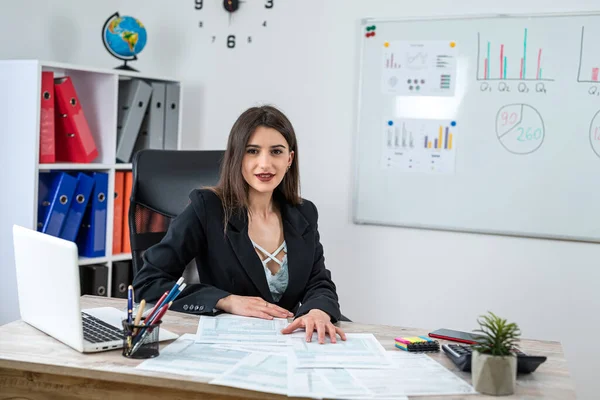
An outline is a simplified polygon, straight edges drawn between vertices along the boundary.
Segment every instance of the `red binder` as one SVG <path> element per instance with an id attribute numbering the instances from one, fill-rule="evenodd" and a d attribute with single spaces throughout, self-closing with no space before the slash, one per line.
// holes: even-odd
<path id="1" fill-rule="evenodd" d="M 55 109 L 54 105 L 55 101 L 54 97 L 54 73 L 50 71 L 43 71 L 41 78 L 41 98 L 40 121 L 40 136 L 39 159 L 39 163 L 54 163 L 56 159 L 55 156 Z"/>
<path id="2" fill-rule="evenodd" d="M 115 173 L 114 204 L 113 229 L 113 245 L 112 254 L 118 254 L 122 252 L 123 217 L 124 217 L 123 211 L 124 205 L 124 195 L 125 171 L 118 171 Z"/>
<path id="3" fill-rule="evenodd" d="M 61 78 L 54 79 L 56 118 L 56 161 L 88 163 L 94 160 L 98 155 L 98 151 L 96 145 L 74 87 L 71 79 L 69 76 Z"/>

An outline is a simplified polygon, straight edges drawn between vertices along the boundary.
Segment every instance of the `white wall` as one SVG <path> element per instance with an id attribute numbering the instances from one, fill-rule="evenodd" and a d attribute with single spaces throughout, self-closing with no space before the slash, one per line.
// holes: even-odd
<path id="1" fill-rule="evenodd" d="M 227 50 L 222 42 L 228 23 L 216 0 L 205 0 L 204 16 L 193 10 L 193 2 L 154 0 L 83 2 L 75 0 L 47 1 L 4 1 L 0 13 L 0 58 L 39 58 L 104 67 L 119 65 L 105 51 L 100 40 L 100 29 L 106 17 L 115 11 L 139 17 L 149 30 L 149 43 L 134 66 L 147 73 L 174 75 L 186 81 L 184 96 L 184 148 L 222 149 L 234 119 L 248 106 L 266 102 L 278 105 L 293 121 L 299 138 L 303 196 L 315 201 L 320 211 L 320 227 L 327 263 L 338 286 L 344 313 L 356 321 L 436 329 L 441 327 L 472 330 L 477 316 L 489 310 L 519 323 L 525 337 L 561 341 L 580 399 L 597 398 L 600 382 L 593 380 L 600 365 L 600 350 L 593 344 L 600 326 L 600 269 L 595 261 L 600 258 L 600 245 L 372 226 L 356 226 L 351 223 L 352 155 L 356 88 L 357 20 L 363 17 L 395 17 L 431 15 L 558 11 L 593 11 L 595 0 L 558 0 L 549 4 L 544 0 L 468 1 L 423 0 L 414 2 L 387 0 L 274 0 L 275 7 L 267 13 L 262 8 L 263 0 L 247 0 L 254 9 L 237 14 L 231 32 L 254 35 L 254 43 Z M 410 279 L 415 270 L 427 273 L 427 279 Z M 213 31 L 222 43 L 209 43 Z M 0 290 L 13 283 L 1 279 Z M 268 28 L 258 25 L 267 16 Z M 196 27 L 202 18 L 206 28 Z M 2 266 L 5 278 L 7 266 Z"/>

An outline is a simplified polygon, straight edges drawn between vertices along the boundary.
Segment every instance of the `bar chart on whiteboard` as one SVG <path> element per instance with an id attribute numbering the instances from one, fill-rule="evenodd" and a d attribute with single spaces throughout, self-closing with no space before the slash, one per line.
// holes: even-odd
<path id="1" fill-rule="evenodd" d="M 457 126 L 456 121 L 428 119 L 391 119 L 385 121 L 382 140 L 383 149 L 381 162 L 382 168 L 392 170 L 415 173 L 438 174 L 455 174 L 455 161 Z"/>
<path id="2" fill-rule="evenodd" d="M 493 30 L 477 33 L 478 46 L 477 65 L 477 80 L 482 81 L 510 80 L 527 81 L 554 81 L 550 64 L 544 61 L 547 57 L 547 50 L 544 45 L 544 35 L 536 34 L 535 30 L 531 31 L 527 28 L 507 31 L 503 30 Z"/>
<path id="3" fill-rule="evenodd" d="M 580 55 L 577 81 L 585 83 L 595 83 L 600 82 L 600 47 L 598 44 L 598 36 L 600 33 L 600 29 L 593 25 L 587 27 L 582 25 L 581 30 Z"/>

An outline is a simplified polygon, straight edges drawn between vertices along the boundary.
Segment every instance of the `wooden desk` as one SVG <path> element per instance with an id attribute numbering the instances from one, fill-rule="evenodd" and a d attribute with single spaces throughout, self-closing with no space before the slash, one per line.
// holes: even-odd
<path id="1" fill-rule="evenodd" d="M 283 396 L 207 384 L 206 379 L 143 371 L 133 368 L 142 361 L 124 358 L 119 350 L 93 354 L 82 354 L 59 342 L 21 321 L 16 321 L 0 327 L 0 399 L 122 399 L 140 399 L 149 400 L 170 398 L 185 399 L 229 399 L 233 398 L 256 399 L 288 398 Z M 573 385 L 560 344 L 555 342 L 523 340 L 520 345 L 523 350 L 532 354 L 548 356 L 548 360 L 532 374 L 519 376 L 516 394 L 510 398 L 532 398 L 572 399 L 576 397 Z M 341 327 L 348 333 L 373 333 L 387 350 L 394 350 L 393 339 L 397 336 L 426 335 L 426 330 L 354 323 L 341 323 Z M 180 334 L 196 332 L 199 317 L 170 311 L 164 319 L 163 326 L 170 331 Z M 82 307 L 113 306 L 123 310 L 127 300 L 84 296 L 82 300 Z M 440 352 L 430 356 L 467 381 L 471 382 L 470 373 L 459 372 L 447 357 Z M 439 396 L 434 399 L 462 398 L 472 400 L 487 397 L 478 395 L 459 396 Z M 431 400 L 435 397 L 414 397 L 414 399 Z"/>

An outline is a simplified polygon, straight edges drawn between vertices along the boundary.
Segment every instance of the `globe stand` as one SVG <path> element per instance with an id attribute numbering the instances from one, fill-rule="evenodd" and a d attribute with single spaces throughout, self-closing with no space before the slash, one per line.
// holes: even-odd
<path id="1" fill-rule="evenodd" d="M 135 53 L 131 56 L 123 56 L 118 53 L 111 48 L 107 42 L 106 32 L 109 30 L 109 26 L 111 22 L 116 18 L 121 18 L 119 13 L 116 12 L 108 18 L 105 22 L 102 29 L 102 38 L 103 44 L 105 48 L 111 55 L 124 63 L 124 64 L 116 67 L 113 69 L 129 71 L 138 72 L 140 70 L 135 69 L 127 64 L 128 62 L 137 60 L 137 56 Z M 139 21 L 136 20 L 138 24 L 143 31 L 144 43 L 145 45 L 145 30 Z M 132 19 L 132 17 L 126 16 L 122 18 L 128 19 Z M 138 52 L 142 50 L 140 48 Z M 143 44 L 142 47 L 143 50 Z"/>
<path id="2" fill-rule="evenodd" d="M 135 69 L 127 64 L 127 60 L 123 60 L 124 62 L 124 64 L 120 66 L 114 68 L 114 69 L 121 70 L 131 71 L 135 72 L 139 72 L 139 70 Z"/>

